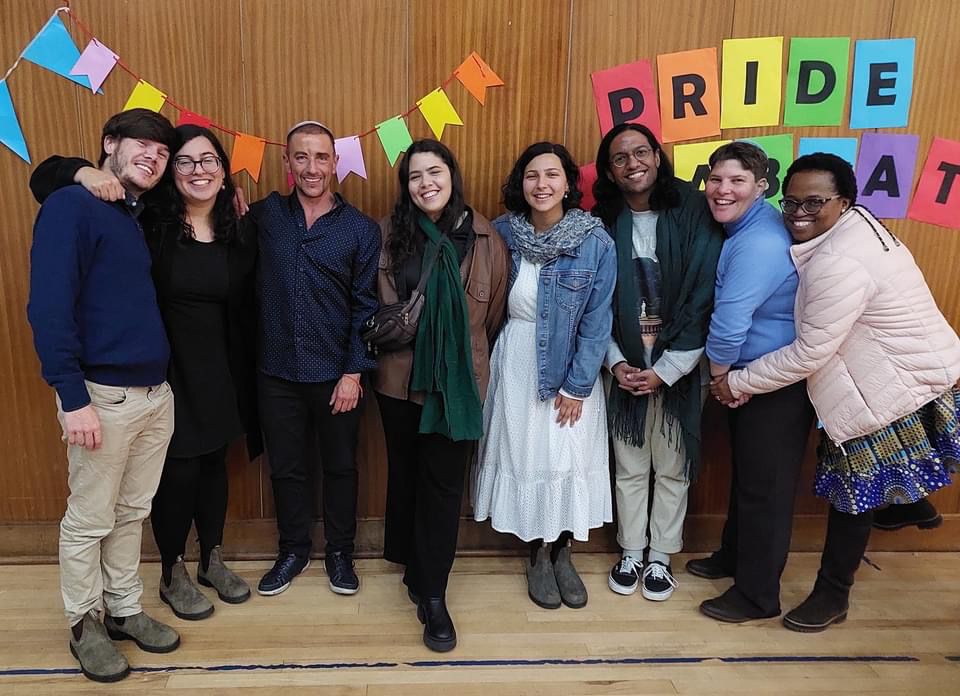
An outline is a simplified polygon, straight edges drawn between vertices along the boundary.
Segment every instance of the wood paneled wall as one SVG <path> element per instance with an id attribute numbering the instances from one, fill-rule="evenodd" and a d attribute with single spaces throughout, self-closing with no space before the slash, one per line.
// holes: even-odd
<path id="1" fill-rule="evenodd" d="M 473 207 L 491 217 L 499 213 L 499 187 L 515 157 L 526 144 L 543 139 L 564 141 L 581 162 L 592 162 L 599 137 L 590 72 L 666 52 L 721 45 L 724 38 L 778 35 L 917 38 L 916 81 L 908 132 L 919 134 L 921 157 L 935 135 L 960 140 L 960 95 L 945 86 L 960 67 L 960 5 L 952 0 L 804 0 L 522 0 L 355 0 L 346 3 L 329 0 L 73 0 L 75 12 L 138 73 L 183 104 L 237 130 L 280 139 L 290 123 L 305 118 L 323 119 L 339 134 L 355 133 L 404 110 L 444 80 L 468 53 L 475 49 L 507 83 L 489 92 L 486 106 L 480 106 L 456 81 L 446 90 L 466 125 L 447 129 L 444 139 L 459 155 Z M 0 259 L 0 556 L 50 556 L 56 552 L 56 527 L 66 496 L 66 466 L 51 390 L 42 382 L 25 315 L 32 220 L 37 209 L 26 187 L 31 167 L 0 147 L 0 209 L 4 214 Z M 34 163 L 55 152 L 98 156 L 101 123 L 122 106 L 135 81 L 117 69 L 99 97 L 27 62 L 8 81 Z M 266 462 L 245 462 L 240 446 L 230 456 L 231 497 L 228 542 L 235 553 L 270 554 L 274 543 L 272 499 Z M 705 419 L 705 470 L 692 495 L 686 547 L 707 548 L 715 543 L 727 500 L 729 472 L 724 413 L 711 405 Z M 960 327 L 960 232 L 898 220 L 891 227 L 910 245 L 948 319 Z M 385 482 L 385 457 L 377 409 L 368 403 L 361 445 L 360 548 L 375 553 L 381 543 Z M 368 180 L 350 177 L 341 192 L 375 219 L 389 212 L 398 185 L 374 135 L 364 140 Z M 6 0 L 0 4 L 0 67 L 9 66 L 59 3 L 54 1 Z M 795 548 L 815 548 L 819 542 L 824 506 L 811 496 L 812 455 L 801 482 Z M 879 536 L 874 543 L 885 548 L 958 548 L 955 517 L 939 532 Z M 251 200 L 285 185 L 279 148 L 268 146 L 259 185 L 241 175 Z M 514 542 L 464 520 L 461 545 L 464 551 L 512 547 Z M 960 513 L 960 485 L 933 496 L 944 513 Z M 839 127 L 791 129 L 797 135 L 858 135 Z M 725 131 L 723 138 L 786 132 L 782 127 Z M 415 113 L 407 120 L 414 138 L 429 135 L 426 123 Z M 590 542 L 599 549 L 612 543 L 610 527 Z M 74 29 L 74 38 L 82 48 L 86 39 Z"/>

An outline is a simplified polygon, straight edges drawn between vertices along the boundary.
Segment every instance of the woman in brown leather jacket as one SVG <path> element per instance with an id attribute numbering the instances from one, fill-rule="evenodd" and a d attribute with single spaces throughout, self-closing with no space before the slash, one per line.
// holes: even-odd
<path id="1" fill-rule="evenodd" d="M 403 581 L 425 627 L 423 638 L 426 647 L 443 653 L 456 647 L 456 632 L 445 604 L 445 592 L 456 549 L 461 500 L 466 470 L 482 428 L 482 400 L 486 395 L 491 341 L 504 319 L 509 260 L 505 245 L 488 220 L 465 205 L 461 173 L 452 152 L 437 140 L 425 139 L 411 144 L 399 166 L 399 196 L 392 215 L 381 222 L 383 245 L 378 274 L 378 293 L 381 306 L 408 299 L 420 279 L 425 260 L 437 255 L 424 291 L 425 303 L 414 342 L 405 348 L 380 355 L 374 381 L 386 439 L 388 462 L 388 483 L 385 523 L 384 558 L 405 565 Z"/>

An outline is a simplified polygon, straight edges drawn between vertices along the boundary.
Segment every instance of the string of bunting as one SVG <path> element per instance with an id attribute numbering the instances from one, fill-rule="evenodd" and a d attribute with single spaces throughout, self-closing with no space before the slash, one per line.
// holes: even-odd
<path id="1" fill-rule="evenodd" d="M 195 124 L 215 129 L 235 136 L 231 160 L 231 174 L 245 171 L 254 181 L 258 182 L 266 145 L 285 146 L 283 142 L 239 131 L 215 122 L 177 102 L 166 93 L 146 80 L 96 37 L 93 32 L 73 11 L 68 0 L 65 5 L 56 9 L 41 30 L 37 33 L 0 80 L 0 142 L 29 164 L 31 159 L 6 80 L 24 59 L 91 90 L 95 94 L 103 94 L 102 85 L 116 66 L 137 80 L 122 109 L 145 108 L 157 112 L 167 103 L 180 112 L 176 125 Z M 463 122 L 444 90 L 457 79 L 481 105 L 485 105 L 486 89 L 505 84 L 476 52 L 472 52 L 442 84 L 417 101 L 412 107 L 366 130 L 335 140 L 338 155 L 337 178 L 341 182 L 353 172 L 366 180 L 366 169 L 360 139 L 376 133 L 391 167 L 412 142 L 405 118 L 418 110 L 438 140 L 448 125 L 464 126 Z M 61 18 L 64 13 L 89 41 L 81 54 Z"/>

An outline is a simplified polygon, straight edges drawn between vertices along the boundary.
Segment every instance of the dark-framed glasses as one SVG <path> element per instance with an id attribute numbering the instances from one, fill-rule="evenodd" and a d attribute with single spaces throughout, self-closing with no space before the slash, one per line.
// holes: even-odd
<path id="1" fill-rule="evenodd" d="M 837 195 L 826 198 L 818 197 L 810 197 L 800 201 L 789 198 L 783 198 L 779 203 L 781 210 L 786 214 L 793 214 L 800 210 L 811 215 L 818 213 L 824 206 L 827 202 L 841 197 Z"/>
<path id="2" fill-rule="evenodd" d="M 654 152 L 651 148 L 643 146 L 636 148 L 632 153 L 618 153 L 612 157 L 610 161 L 613 166 L 619 168 L 624 168 L 628 163 L 631 156 L 639 162 L 649 157 Z"/>
<path id="3" fill-rule="evenodd" d="M 182 175 L 189 175 L 194 173 L 198 164 L 204 173 L 210 174 L 214 174 L 221 170 L 222 163 L 220 158 L 212 155 L 209 155 L 197 160 L 184 156 L 175 158 L 174 165 L 177 172 Z"/>

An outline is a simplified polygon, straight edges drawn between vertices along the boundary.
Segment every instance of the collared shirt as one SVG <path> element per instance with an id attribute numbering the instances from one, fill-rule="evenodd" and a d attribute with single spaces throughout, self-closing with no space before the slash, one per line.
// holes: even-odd
<path id="1" fill-rule="evenodd" d="M 339 379 L 344 373 L 355 373 L 374 369 L 377 363 L 360 337 L 363 324 L 377 310 L 376 279 L 381 242 L 379 226 L 336 194 L 334 207 L 307 228 L 305 214 L 296 193 L 285 196 L 273 191 L 267 198 L 254 204 L 251 211 L 259 225 L 260 261 L 259 275 L 260 319 L 259 369 L 267 375 L 296 382 L 315 383 Z"/>

